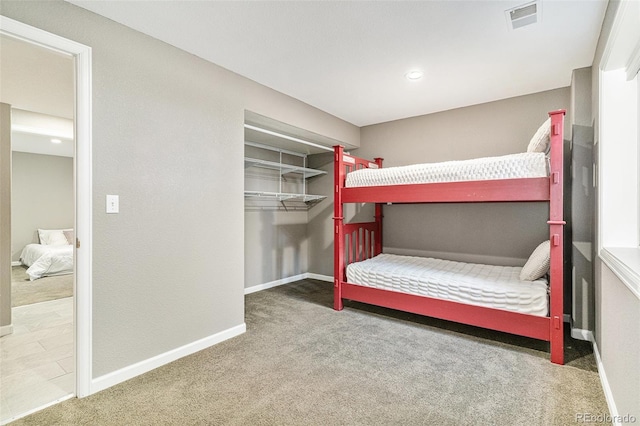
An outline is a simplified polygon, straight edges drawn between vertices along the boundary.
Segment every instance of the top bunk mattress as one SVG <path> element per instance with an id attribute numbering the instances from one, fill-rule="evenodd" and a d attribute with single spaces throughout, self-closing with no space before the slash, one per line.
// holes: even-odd
<path id="1" fill-rule="evenodd" d="M 439 259 L 385 254 L 381 254 L 370 259 L 348 265 L 346 269 L 347 281 L 350 283 L 387 290 L 418 295 L 539 316 L 548 316 L 547 279 L 541 279 L 534 281 L 522 281 L 518 278 L 522 267 L 497 266 L 459 262 Z"/>
<path id="2" fill-rule="evenodd" d="M 495 157 L 489 157 L 460 161 L 452 161 L 375 169 L 369 168 L 353 171 L 347 174 L 346 187 L 359 187 L 449 182 L 547 177 L 548 173 L 547 159 L 545 153 L 539 152 L 527 152 Z"/>

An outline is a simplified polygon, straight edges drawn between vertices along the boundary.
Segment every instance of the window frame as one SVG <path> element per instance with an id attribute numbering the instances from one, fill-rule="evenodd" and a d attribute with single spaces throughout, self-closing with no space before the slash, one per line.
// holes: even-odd
<path id="1" fill-rule="evenodd" d="M 598 139 L 597 143 L 598 157 L 597 253 L 599 257 L 621 280 L 636 297 L 640 299 L 640 78 L 637 73 L 640 66 L 640 6 L 637 2 L 625 1 L 620 3 L 598 70 L 599 92 Z M 622 193 L 625 183 L 629 185 L 629 180 L 624 178 L 621 170 L 628 174 L 630 169 L 632 175 L 631 192 Z M 623 232 L 629 228 L 629 235 Z"/>

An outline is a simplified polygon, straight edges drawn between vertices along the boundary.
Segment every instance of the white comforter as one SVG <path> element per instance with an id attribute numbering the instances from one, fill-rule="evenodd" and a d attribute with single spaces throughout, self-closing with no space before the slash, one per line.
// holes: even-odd
<path id="1" fill-rule="evenodd" d="M 26 272 L 32 281 L 44 276 L 68 274 L 73 272 L 73 245 L 52 245 L 28 244 L 23 250 L 20 257 L 21 262 L 25 265 L 29 267 Z"/>

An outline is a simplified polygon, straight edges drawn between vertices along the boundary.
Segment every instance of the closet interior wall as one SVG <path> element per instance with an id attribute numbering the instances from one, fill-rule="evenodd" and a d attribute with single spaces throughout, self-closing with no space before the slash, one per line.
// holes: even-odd
<path id="1" fill-rule="evenodd" d="M 258 289 L 302 278 L 309 272 L 309 221 L 311 212 L 322 208 L 317 204 L 330 204 L 331 187 L 320 189 L 314 184 L 315 180 L 325 178 L 328 172 L 321 167 L 315 168 L 315 157 L 321 157 L 328 153 L 331 162 L 330 145 L 338 142 L 301 139 L 288 133 L 280 133 L 271 129 L 262 129 L 252 124 L 244 124 L 248 130 L 245 134 L 245 289 Z M 285 124 L 275 125 L 287 128 Z"/>
<path id="2" fill-rule="evenodd" d="M 308 272 L 308 240 L 307 231 L 308 213 L 304 211 L 257 210 L 245 209 L 245 288 L 263 284 Z"/>

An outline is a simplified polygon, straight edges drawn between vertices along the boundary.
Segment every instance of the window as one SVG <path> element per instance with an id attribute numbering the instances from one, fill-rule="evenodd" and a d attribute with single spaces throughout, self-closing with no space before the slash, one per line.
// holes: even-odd
<path id="1" fill-rule="evenodd" d="M 627 1 L 620 3 L 599 69 L 600 89 L 598 150 L 599 154 L 598 253 L 603 260 L 640 299 L 640 130 L 640 87 L 638 73 L 640 66 L 640 2 Z"/>
<path id="2" fill-rule="evenodd" d="M 601 72 L 601 86 L 602 92 L 601 105 L 600 150 L 600 204 L 601 244 L 605 247 L 639 247 L 638 216 L 638 116 L 637 77 L 628 81 L 624 69 L 610 71 Z"/>

